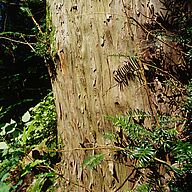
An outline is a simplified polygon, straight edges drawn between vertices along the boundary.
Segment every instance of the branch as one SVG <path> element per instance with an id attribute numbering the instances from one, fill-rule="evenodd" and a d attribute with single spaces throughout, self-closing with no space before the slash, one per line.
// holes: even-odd
<path id="1" fill-rule="evenodd" d="M 127 177 L 124 181 L 114 192 L 116 192 L 120 190 L 129 179 L 133 174 L 135 170 L 134 168 L 132 171 Z"/>
<path id="2" fill-rule="evenodd" d="M 74 151 L 80 151 L 95 150 L 100 150 L 105 149 L 105 150 L 109 149 L 112 150 L 116 150 L 125 151 L 126 149 L 121 147 L 117 147 L 105 146 L 100 146 L 96 147 L 84 148 L 80 148 L 66 149 L 62 149 L 48 150 L 43 150 L 46 152 L 62 152 L 64 153 Z"/>
<path id="3" fill-rule="evenodd" d="M 128 33 L 130 30 L 130 34 L 132 41 L 134 39 L 134 35 L 131 27 L 130 20 L 131 19 L 126 10 L 126 7 L 124 1 L 122 0 L 122 2 L 124 10 L 125 15 L 127 19 L 127 23 Z"/>
<path id="4" fill-rule="evenodd" d="M 3 35 L 7 35 L 20 36 L 18 37 L 22 36 L 33 37 L 35 37 L 35 35 L 24 34 L 19 32 L 5 31 L 6 32 L 2 32 L 1 31 L 0 36 Z"/>
<path id="5" fill-rule="evenodd" d="M 139 177 L 135 182 L 132 188 L 133 192 L 135 190 L 138 184 L 142 177 L 142 175 L 139 176 Z M 143 173 L 142 172 L 142 174 L 143 174 Z"/>
<path id="6" fill-rule="evenodd" d="M 12 39 L 7 37 L 0 36 L 0 39 L 4 39 L 10 41 L 21 44 L 24 44 L 29 46 L 30 44 L 30 48 L 32 44 L 36 44 L 34 43 L 30 43 L 17 40 Z M 34 49 L 34 48 L 33 47 L 33 49 Z"/>
<path id="7" fill-rule="evenodd" d="M 148 30 L 134 18 L 132 17 L 129 18 L 131 19 L 135 22 L 140 26 L 142 30 L 153 36 L 153 37 L 162 43 L 168 46 L 169 47 L 174 49 L 174 50 L 187 56 L 187 54 L 186 53 L 182 51 L 177 49 L 176 47 L 172 46 L 166 42 L 157 37 L 152 33 L 150 33 L 152 32 Z"/>
<path id="8" fill-rule="evenodd" d="M 160 68 L 150 64 L 146 63 L 144 64 L 155 69 L 167 75 L 176 81 L 182 84 L 179 80 L 167 71 L 165 71 L 162 69 L 160 69 Z"/>
<path id="9" fill-rule="evenodd" d="M 24 40 L 26 44 L 27 42 L 27 44 L 33 51 L 34 53 L 35 51 L 35 50 L 32 45 L 28 42 L 27 41 L 23 35 L 22 37 Z"/>
<path id="10" fill-rule="evenodd" d="M 40 26 L 37 22 L 33 16 L 32 14 L 31 17 L 34 23 L 37 27 L 40 33 L 43 34 L 43 33 Z"/>
<path id="11" fill-rule="evenodd" d="M 154 156 L 154 160 L 158 161 L 158 162 L 163 164 L 170 168 L 174 173 L 178 174 L 173 168 L 172 166 L 165 161 L 162 160 L 155 157 Z"/>

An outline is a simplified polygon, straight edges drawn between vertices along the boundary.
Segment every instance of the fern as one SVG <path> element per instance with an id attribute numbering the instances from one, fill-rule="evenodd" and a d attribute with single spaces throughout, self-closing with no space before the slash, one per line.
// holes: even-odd
<path id="1" fill-rule="evenodd" d="M 166 168 L 167 174 L 170 174 L 170 170 L 174 172 L 174 177 L 173 181 L 179 182 L 188 179 L 184 177 L 190 177 L 190 173 L 186 172 L 192 169 L 192 147 L 191 143 L 184 141 L 180 141 L 178 137 L 178 133 L 174 125 L 177 121 L 177 117 L 172 118 L 169 116 L 159 116 L 160 127 L 153 124 L 151 129 L 147 128 L 144 122 L 146 118 L 151 119 L 150 115 L 142 111 L 135 110 L 128 112 L 126 116 L 122 116 L 110 117 L 111 121 L 112 121 L 114 126 L 118 128 L 116 133 L 111 137 L 114 141 L 114 144 L 124 150 L 117 151 L 114 156 L 116 160 L 128 162 L 132 165 L 133 169 L 137 171 L 140 176 L 143 174 L 140 170 L 146 171 L 150 173 L 146 175 L 148 180 L 147 182 L 152 188 L 156 189 L 161 188 L 160 179 L 162 177 L 160 167 L 162 166 Z"/>
<path id="2" fill-rule="evenodd" d="M 173 153 L 175 156 L 176 160 L 180 163 L 184 162 L 190 164 L 192 164 L 192 144 L 188 142 L 183 142 L 179 141 L 178 143 L 177 141 L 177 144 L 173 151 Z M 191 166 L 192 168 L 192 165 Z"/>
<path id="3" fill-rule="evenodd" d="M 150 116 L 149 114 L 142 111 L 136 110 L 132 111 L 129 111 L 127 116 L 123 116 L 109 117 L 109 118 L 113 123 L 113 125 L 123 130 L 129 138 L 129 139 L 138 143 L 147 142 L 148 138 L 152 137 L 151 136 L 151 133 L 147 128 L 143 126 L 143 124 L 146 118 L 150 118 Z"/>
<path id="4" fill-rule="evenodd" d="M 144 147 L 145 146 L 141 147 L 135 147 L 135 148 L 128 156 L 132 159 L 138 160 L 137 161 L 137 166 L 139 167 L 143 167 L 147 165 L 153 158 L 155 154 L 155 150 L 150 146 Z"/>

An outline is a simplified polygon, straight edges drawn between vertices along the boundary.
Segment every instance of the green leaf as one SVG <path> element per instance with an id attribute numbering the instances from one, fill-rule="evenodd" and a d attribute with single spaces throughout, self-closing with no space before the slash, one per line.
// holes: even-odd
<path id="1" fill-rule="evenodd" d="M 104 138 L 111 141 L 115 141 L 118 137 L 118 135 L 113 133 L 108 132 L 104 134 Z"/>
<path id="2" fill-rule="evenodd" d="M 191 162 L 192 164 L 192 144 L 188 142 L 183 142 L 179 141 L 178 143 L 177 141 L 177 144 L 174 150 L 173 151 L 174 156 L 178 162 L 184 163 L 185 162 Z"/>
<path id="3" fill-rule="evenodd" d="M 48 173 L 47 173 L 42 174 L 46 177 L 54 177 L 56 175 L 55 172 L 50 172 Z"/>
<path id="4" fill-rule="evenodd" d="M 31 116 L 28 110 L 22 117 L 22 122 L 26 123 L 27 122 L 29 121 Z"/>
<path id="5" fill-rule="evenodd" d="M 3 192 L 9 192 L 10 188 L 10 186 L 2 182 L 0 182 L 0 191 Z"/>
<path id="6" fill-rule="evenodd" d="M 41 189 L 43 185 L 46 180 L 46 178 L 44 177 L 38 177 L 40 178 L 35 178 L 33 182 L 29 187 L 27 190 L 27 192 L 41 192 Z"/>
<path id="7" fill-rule="evenodd" d="M 4 149 L 3 150 L 8 148 L 8 144 L 7 146 L 6 142 L 0 142 L 0 149 Z"/>
<path id="8" fill-rule="evenodd" d="M 5 173 L 2 177 L 0 182 L 2 182 L 6 180 L 10 175 L 9 171 L 8 173 Z"/>
<path id="9" fill-rule="evenodd" d="M 3 136 L 7 134 L 9 134 L 15 131 L 16 123 L 15 121 L 11 119 L 10 123 L 3 124 L 5 125 L 1 127 L 1 131 L 2 130 L 0 133 L 1 136 Z"/>
<path id="10" fill-rule="evenodd" d="M 38 159 L 34 161 L 35 162 L 30 163 L 30 168 L 36 167 L 35 166 L 40 164 L 46 161 L 44 160 L 40 160 Z"/>
<path id="11" fill-rule="evenodd" d="M 27 174 L 31 171 L 31 167 L 32 168 L 46 161 L 44 160 L 37 160 L 39 159 L 35 160 L 35 161 L 30 163 L 27 165 L 26 165 L 24 173 L 21 175 L 22 177 Z"/>
<path id="12" fill-rule="evenodd" d="M 138 160 L 139 164 L 139 166 L 144 166 L 150 162 L 150 161 L 153 157 L 155 153 L 153 148 L 150 146 L 146 146 L 148 147 L 136 147 L 134 151 L 132 152 L 132 156 L 136 159 Z"/>
<path id="13" fill-rule="evenodd" d="M 23 146 L 24 144 L 25 146 L 27 139 L 27 132 L 25 127 L 24 126 L 22 137 L 22 142 L 21 140 Z"/>
<path id="14" fill-rule="evenodd" d="M 20 8 L 22 11 L 27 13 L 27 15 L 31 17 L 32 15 L 31 10 L 27 7 L 20 7 Z"/>
<path id="15" fill-rule="evenodd" d="M 15 131 L 15 125 L 17 124 L 11 124 L 7 126 L 6 126 L 5 130 L 6 134 L 9 134 Z"/>

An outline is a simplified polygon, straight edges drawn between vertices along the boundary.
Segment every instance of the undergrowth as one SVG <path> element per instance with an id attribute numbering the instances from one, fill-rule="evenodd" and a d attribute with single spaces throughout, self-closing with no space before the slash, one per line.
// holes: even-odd
<path id="1" fill-rule="evenodd" d="M 59 160 L 58 154 L 54 153 L 46 152 L 47 149 L 55 149 L 57 145 L 56 122 L 56 115 L 53 95 L 50 93 L 41 102 L 31 109 L 24 114 L 20 123 L 17 123 L 13 120 L 5 124 L 1 124 L 0 135 L 0 186 L 1 192 L 16 191 L 27 191 L 31 192 L 46 191 L 51 191 L 54 184 L 55 172 L 53 168 L 54 166 Z"/>

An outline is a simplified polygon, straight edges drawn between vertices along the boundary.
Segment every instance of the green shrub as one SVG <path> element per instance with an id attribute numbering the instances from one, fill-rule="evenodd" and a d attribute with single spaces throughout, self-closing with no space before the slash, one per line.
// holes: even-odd
<path id="1" fill-rule="evenodd" d="M 22 118 L 22 123 L 21 123 L 24 127 L 23 129 L 19 128 L 22 126 L 12 120 L 8 123 L 1 125 L 0 140 L 0 185 L 4 191 L 17 191 L 18 188 L 28 189 L 28 191 L 41 191 L 41 189 L 47 190 L 52 183 L 55 176 L 55 173 L 51 167 L 57 162 L 58 158 L 58 154 L 44 151 L 44 150 L 49 149 L 55 149 L 57 145 L 56 122 L 56 115 L 53 95 L 50 93 L 38 104 L 25 113 Z M 28 178 L 29 182 L 26 182 L 26 178 Z"/>
<path id="2" fill-rule="evenodd" d="M 146 127 L 144 122 L 149 118 L 153 118 L 148 114 L 138 110 L 136 111 L 131 111 L 127 116 L 123 116 L 109 117 L 115 127 L 119 130 L 115 134 L 109 133 L 107 135 L 119 150 L 114 154 L 115 161 L 120 161 L 125 163 L 128 161 L 130 162 L 132 167 L 136 172 L 135 177 L 136 181 L 134 182 L 142 185 L 146 183 L 152 191 L 165 191 L 168 187 L 172 191 L 176 191 L 176 188 L 179 191 L 183 188 L 184 191 L 190 191 L 191 186 L 191 182 L 189 181 L 192 177 L 192 144 L 186 140 L 188 136 L 182 135 L 178 132 L 174 126 L 176 119 L 169 116 L 159 116 L 160 126 L 154 124 L 150 127 Z M 175 122 L 171 125 L 171 121 Z"/>

